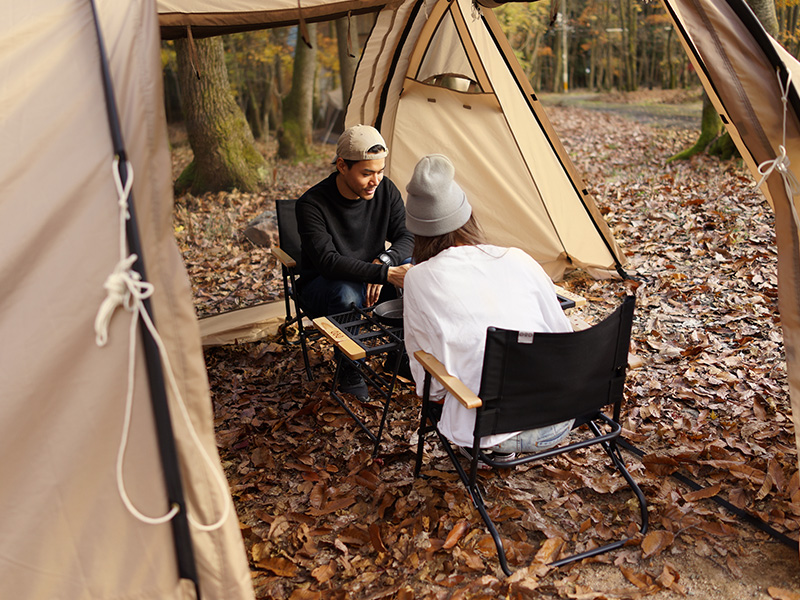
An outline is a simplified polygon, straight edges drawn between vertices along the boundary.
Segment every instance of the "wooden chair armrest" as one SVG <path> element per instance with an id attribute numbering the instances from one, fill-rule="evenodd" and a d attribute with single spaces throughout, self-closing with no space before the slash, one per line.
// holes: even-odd
<path id="1" fill-rule="evenodd" d="M 272 246 L 271 251 L 272 255 L 276 257 L 285 267 L 290 268 L 294 268 L 296 265 L 296 261 L 289 255 L 278 246 Z"/>
<path id="2" fill-rule="evenodd" d="M 358 360 L 366 357 L 366 351 L 360 346 L 344 332 L 333 324 L 327 317 L 320 317 L 313 320 L 314 325 L 337 347 L 352 360 Z"/>
<path id="3" fill-rule="evenodd" d="M 569 291 L 559 286 L 554 284 L 557 293 L 565 298 L 575 301 L 575 308 L 576 308 L 586 305 L 586 300 L 584 297 Z"/>
<path id="4" fill-rule="evenodd" d="M 444 386 L 446 390 L 452 394 L 462 405 L 469 409 L 477 408 L 482 405 L 482 400 L 461 381 L 453 375 L 449 374 L 443 364 L 434 356 L 424 351 L 420 350 L 414 353 L 415 357 L 425 370 Z"/>

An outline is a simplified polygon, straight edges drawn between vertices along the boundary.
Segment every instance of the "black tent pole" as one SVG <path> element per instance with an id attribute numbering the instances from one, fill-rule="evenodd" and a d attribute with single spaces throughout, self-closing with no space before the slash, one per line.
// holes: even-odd
<path id="1" fill-rule="evenodd" d="M 182 486 L 180 469 L 171 420 L 159 348 L 147 327 L 140 323 L 158 442 L 168 498 L 170 506 L 177 506 L 178 510 L 171 522 L 180 578 L 190 580 L 194 583 L 197 600 L 201 600 L 199 582 L 189 527 L 185 498 Z M 107 113 L 114 151 L 119 160 L 119 173 L 123 188 L 128 178 L 127 159 L 108 61 L 95 1 L 90 0 L 97 36 Z M 129 251 L 138 258 L 132 268 L 147 281 L 143 255 L 136 218 L 132 191 L 128 208 L 130 217 L 125 222 Z M 143 308 L 154 323 L 150 298 L 143 298 Z"/>

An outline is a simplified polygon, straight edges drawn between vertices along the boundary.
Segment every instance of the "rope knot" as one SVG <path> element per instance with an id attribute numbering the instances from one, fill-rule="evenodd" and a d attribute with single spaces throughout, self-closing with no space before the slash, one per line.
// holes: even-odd
<path id="1" fill-rule="evenodd" d="M 760 187 L 773 171 L 777 171 L 781 176 L 784 182 L 784 185 L 790 200 L 795 195 L 800 194 L 800 183 L 790 169 L 790 161 L 787 155 L 784 145 L 779 145 L 779 155 L 774 159 L 762 162 L 758 167 L 758 171 L 762 176 L 756 186 Z"/>
<path id="2" fill-rule="evenodd" d="M 104 285 L 107 294 L 98 311 L 95 321 L 96 342 L 98 346 L 104 346 L 108 338 L 108 328 L 112 317 L 117 307 L 121 306 L 127 311 L 132 313 L 140 310 L 141 301 L 149 297 L 153 294 L 154 289 L 151 283 L 143 281 L 140 274 L 131 268 L 138 258 L 136 254 L 132 254 L 118 262 L 113 271 L 106 279 Z"/>

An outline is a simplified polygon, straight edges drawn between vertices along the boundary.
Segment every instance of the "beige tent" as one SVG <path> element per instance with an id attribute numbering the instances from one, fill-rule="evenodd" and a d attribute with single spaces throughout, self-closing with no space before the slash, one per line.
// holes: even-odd
<path id="1" fill-rule="evenodd" d="M 800 223 L 797 205 L 800 186 L 793 173 L 800 164 L 800 97 L 797 92 L 800 81 L 800 63 L 769 36 L 743 0 L 666 0 L 665 5 L 711 100 L 725 123 L 756 181 L 762 181 L 762 173 L 767 175 L 761 189 L 774 208 L 778 256 L 779 305 L 785 347 L 792 411 L 797 444 L 800 449 Z"/>
<path id="2" fill-rule="evenodd" d="M 504 101 L 504 83 L 492 76 L 494 59 L 483 64 L 475 56 L 509 56 L 488 9 L 504 2 L 477 0 L 474 8 L 468 0 L 387 1 L 363 55 L 347 118 L 349 124 L 359 121 L 379 125 L 392 144 L 391 176 L 402 185 L 407 178 L 411 158 L 402 156 L 403 149 L 414 148 L 414 152 L 443 151 L 477 158 L 469 128 L 453 122 L 459 100 L 463 99 L 462 110 L 488 111 L 482 100 L 500 105 L 509 120 L 510 106 L 528 103 L 535 115 L 544 115 L 525 81 L 515 81 L 524 91 L 524 100 Z M 759 165 L 770 174 L 761 188 L 774 207 L 779 255 L 780 311 L 786 349 L 794 421 L 800 449 L 800 236 L 796 205 L 797 186 L 789 164 L 800 165 L 800 105 L 796 88 L 800 79 L 799 63 L 765 33 L 743 0 L 662 0 L 706 89 L 728 126 L 754 177 L 760 180 Z M 479 192 L 479 183 L 472 183 L 472 170 L 483 164 L 488 172 L 499 170 L 506 153 L 480 154 L 478 162 L 459 163 L 458 173 L 470 175 L 470 197 L 480 197 L 482 217 L 491 214 L 497 194 Z M 414 110 L 426 104 L 455 107 L 454 113 L 437 112 L 446 123 L 433 122 L 426 117 L 423 128 L 413 122 Z M 561 169 L 572 176 L 572 170 L 555 138 L 550 138 L 546 117 L 531 137 L 551 139 L 553 153 L 562 163 Z M 535 221 L 523 201 L 515 200 L 514 210 Z M 482 93 L 470 94 L 458 85 L 475 81 Z M 190 13 L 191 0 L 171 0 Z M 319 3 L 303 0 L 298 3 L 298 11 Z M 445 48 L 443 61 L 429 50 L 434 48 Z M 526 141 L 515 141 L 511 147 L 521 153 Z M 491 233 L 501 240 L 505 234 L 493 224 Z M 188 16 L 175 22 L 184 27 L 192 22 Z M 516 62 L 512 56 L 508 63 L 516 78 Z M 436 144 L 444 133 L 449 143 Z M 462 151 L 453 140 L 468 144 Z M 329 6 L 348 4 L 331 0 Z M 787 101 L 785 113 L 782 95 Z M 500 123 L 501 132 L 508 124 Z M 481 24 L 489 36 L 480 31 Z"/>
<path id="3" fill-rule="evenodd" d="M 120 260 L 120 194 L 115 186 L 112 144 L 91 3 L 72 0 L 42 0 L 35 3 L 0 2 L 0 356 L 0 599 L 72 599 L 157 600 L 195 598 L 191 562 L 178 565 L 172 525 L 187 522 L 202 598 L 224 600 L 253 598 L 251 580 L 238 523 L 216 451 L 210 398 L 188 279 L 172 231 L 171 167 L 162 98 L 159 30 L 154 2 L 97 1 L 127 154 L 134 176 L 132 189 L 147 277 L 155 290 L 150 301 L 180 397 L 169 388 L 169 406 L 188 513 L 156 525 L 145 522 L 171 511 L 156 435 L 141 332 L 130 333 L 131 313 L 120 307 L 97 324 L 108 337 L 104 346 L 98 346 L 95 321 L 109 292 L 103 287 Z M 124 435 L 130 339 L 137 341 L 129 433 Z M 122 441 L 128 441 L 119 478 L 116 467 Z"/>
<path id="4" fill-rule="evenodd" d="M 408 0 L 398 8 L 387 6 L 379 14 L 358 68 L 345 124 L 370 123 L 379 128 L 390 147 L 386 173 L 403 190 L 419 157 L 429 153 L 444 153 L 454 161 L 458 183 L 464 188 L 490 241 L 522 248 L 538 260 L 553 279 L 559 281 L 568 270 L 579 268 L 598 278 L 620 277 L 625 259 L 551 125 L 491 10 L 476 8 L 472 0 Z"/>

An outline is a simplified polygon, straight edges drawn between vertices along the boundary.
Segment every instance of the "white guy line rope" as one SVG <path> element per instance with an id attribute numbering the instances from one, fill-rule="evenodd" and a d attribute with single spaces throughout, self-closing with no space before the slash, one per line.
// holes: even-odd
<path id="1" fill-rule="evenodd" d="M 125 488 L 123 466 L 130 430 L 135 374 L 135 362 L 138 321 L 140 317 L 158 347 L 170 387 L 176 399 L 192 440 L 218 484 L 224 503 L 222 514 L 216 522 L 208 525 L 197 522 L 188 514 L 188 520 L 200 531 L 212 531 L 221 527 L 230 514 L 231 503 L 226 481 L 204 447 L 193 425 L 172 369 L 165 346 L 142 302 L 154 293 L 154 285 L 142 280 L 141 274 L 132 269 L 138 257 L 134 254 L 127 256 L 126 220 L 130 218 L 128 200 L 133 180 L 133 170 L 130 161 L 126 163 L 129 176 L 123 187 L 119 172 L 119 157 L 115 157 L 112 170 L 118 195 L 119 217 L 120 260 L 104 284 L 107 294 L 98 311 L 95 321 L 96 344 L 102 347 L 107 343 L 109 324 L 116 309 L 120 306 L 132 314 L 129 333 L 127 388 L 123 429 L 116 461 L 116 476 L 118 490 L 123 503 L 131 514 L 140 521 L 150 524 L 162 524 L 171 520 L 179 512 L 179 507 L 174 503 L 167 513 L 159 517 L 150 517 L 140 512 L 130 499 Z"/>
<path id="2" fill-rule="evenodd" d="M 781 91 L 781 99 L 783 106 L 782 143 L 779 147 L 779 155 L 774 159 L 765 161 L 758 165 L 758 171 L 762 176 L 755 187 L 759 189 L 773 171 L 777 171 L 782 177 L 791 210 L 797 229 L 800 230 L 800 222 L 794 201 L 794 196 L 800 194 L 800 183 L 790 169 L 790 161 L 786 153 L 786 130 L 788 95 L 792 76 L 791 71 L 787 71 L 788 74 L 785 87 L 780 78 L 780 71 L 776 68 L 776 73 Z"/>

